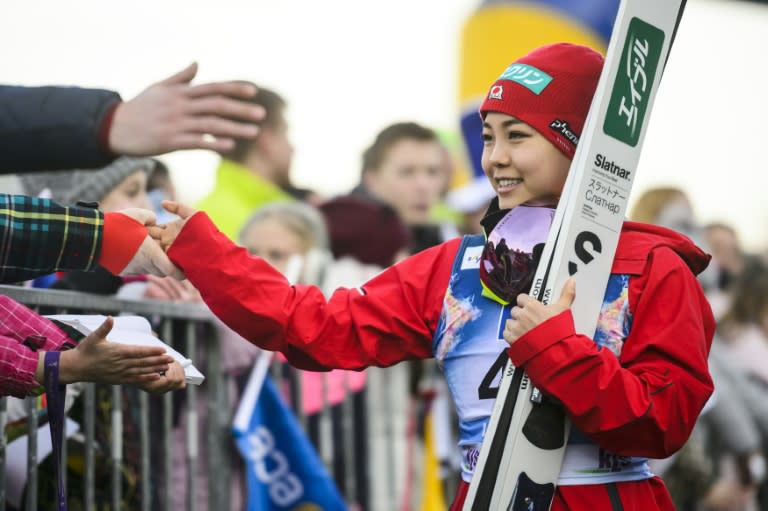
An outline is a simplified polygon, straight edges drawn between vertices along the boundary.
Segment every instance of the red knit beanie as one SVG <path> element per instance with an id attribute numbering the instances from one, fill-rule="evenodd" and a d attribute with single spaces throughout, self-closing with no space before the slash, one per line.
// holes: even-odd
<path id="1" fill-rule="evenodd" d="M 573 44 L 559 43 L 538 48 L 510 65 L 491 87 L 480 108 L 480 115 L 484 118 L 487 112 L 497 112 L 513 116 L 531 126 L 572 160 L 592 100 L 603 65 L 603 57 L 591 48 Z"/>

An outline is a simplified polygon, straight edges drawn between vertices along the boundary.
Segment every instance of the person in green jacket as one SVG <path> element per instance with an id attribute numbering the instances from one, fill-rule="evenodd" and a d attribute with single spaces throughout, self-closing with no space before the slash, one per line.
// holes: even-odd
<path id="1" fill-rule="evenodd" d="M 198 209 L 204 210 L 230 239 L 236 240 L 240 229 L 255 209 L 270 202 L 291 200 L 290 189 L 290 169 L 293 152 L 293 147 L 288 135 L 288 126 L 285 116 L 286 101 L 278 94 L 266 88 L 257 87 L 258 93 L 251 99 L 254 104 L 262 106 L 266 112 L 265 119 L 261 122 L 259 134 L 253 139 L 236 139 L 234 149 L 224 155 L 216 172 L 216 183 L 213 190 L 197 205 Z"/>

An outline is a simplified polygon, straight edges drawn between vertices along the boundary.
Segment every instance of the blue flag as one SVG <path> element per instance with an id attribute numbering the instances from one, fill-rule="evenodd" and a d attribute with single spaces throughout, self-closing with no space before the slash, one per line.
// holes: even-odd
<path id="1" fill-rule="evenodd" d="M 334 482 L 319 458 L 314 448 L 291 411 L 281 399 L 270 379 L 266 375 L 254 376 L 259 371 L 254 367 L 254 372 L 244 393 L 233 428 L 237 446 L 246 464 L 246 474 L 248 489 L 248 511 L 302 510 L 343 511 L 348 508 Z"/>

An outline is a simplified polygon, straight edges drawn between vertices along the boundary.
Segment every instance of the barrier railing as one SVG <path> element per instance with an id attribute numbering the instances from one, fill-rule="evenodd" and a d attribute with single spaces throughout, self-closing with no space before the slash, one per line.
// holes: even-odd
<path id="1" fill-rule="evenodd" d="M 231 422 L 233 376 L 221 371 L 221 352 L 211 324 L 215 320 L 206 306 L 151 300 L 129 300 L 69 291 L 43 290 L 12 286 L 0 286 L 0 292 L 42 313 L 135 314 L 149 317 L 164 341 L 190 357 L 207 377 L 199 388 L 189 384 L 185 390 L 156 397 L 129 386 L 108 388 L 109 404 L 97 400 L 104 397 L 104 387 L 85 383 L 80 397 L 82 416 L 68 415 L 71 420 L 82 424 L 81 431 L 73 436 L 82 452 L 63 452 L 63 467 L 76 465 L 82 474 L 82 496 L 70 491 L 70 505 L 79 499 L 78 508 L 88 511 L 99 509 L 126 509 L 125 499 L 138 501 L 140 509 L 181 509 L 173 503 L 183 501 L 183 509 L 233 510 L 231 487 L 238 456 L 232 447 Z M 399 509 L 404 490 L 405 438 L 407 416 L 407 367 L 399 366 L 394 368 L 368 370 L 364 413 L 367 425 L 367 454 L 356 451 L 352 442 L 355 432 L 355 406 L 348 394 L 341 407 L 342 449 L 334 444 L 331 410 L 324 393 L 324 405 L 318 415 L 319 453 L 322 461 L 332 471 L 340 451 L 344 459 L 344 473 L 336 478 L 342 480 L 348 502 L 359 501 L 359 494 L 367 494 L 367 508 L 373 511 Z M 19 511 L 46 509 L 44 488 L 49 482 L 40 480 L 38 452 L 47 434 L 27 435 L 25 485 L 19 489 L 19 477 L 5 477 L 11 464 L 17 472 L 23 460 L 9 458 L 12 446 L 6 442 L 7 406 L 10 398 L 0 398 L 0 511 L 13 508 L 6 503 L 23 503 Z M 300 372 L 275 365 L 271 374 L 291 380 L 294 399 L 301 394 Z M 25 398 L 27 432 L 40 429 L 35 398 Z M 200 501 L 197 475 L 200 464 L 205 466 L 207 499 Z M 182 468 L 186 475 L 184 498 L 174 493 L 174 478 Z M 97 420 L 109 416 L 108 443 L 97 430 Z M 173 450 L 181 435 L 184 444 L 183 467 L 178 465 Z M 361 464 L 367 465 L 370 476 L 362 489 L 356 475 Z M 293 406 L 302 426 L 308 423 L 301 406 Z M 109 477 L 98 462 L 107 458 Z M 132 465 L 138 474 L 126 474 L 126 465 Z M 202 460 L 199 453 L 204 445 L 205 456 Z"/>

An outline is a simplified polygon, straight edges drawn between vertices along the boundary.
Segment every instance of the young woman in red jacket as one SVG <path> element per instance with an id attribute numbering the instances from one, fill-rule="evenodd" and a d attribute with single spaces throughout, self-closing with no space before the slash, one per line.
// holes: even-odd
<path id="1" fill-rule="evenodd" d="M 483 223 L 487 235 L 449 241 L 399 262 L 358 289 L 340 289 L 327 301 L 316 287 L 292 286 L 264 261 L 231 244 L 203 214 L 171 202 L 167 208 L 183 218 L 153 233 L 219 317 L 246 338 L 268 350 L 281 351 L 296 367 L 319 370 L 391 365 L 408 359 L 436 357 L 445 373 L 459 417 L 463 483 L 452 507 L 460 510 L 494 401 L 493 385 L 505 356 L 524 369 L 538 388 L 562 402 L 573 426 L 552 510 L 674 510 L 662 481 L 650 472 L 647 459 L 667 457 L 683 445 L 713 387 L 706 366 L 714 325 L 712 314 L 695 276 L 706 267 L 709 257 L 686 238 L 668 229 L 629 222 L 624 223 L 595 338 L 575 333 L 570 308 L 576 289 L 568 284 L 557 302 L 546 306 L 515 288 L 514 281 L 504 281 L 499 262 L 520 246 L 522 235 L 544 242 L 602 69 L 603 57 L 587 47 L 565 44 L 544 46 L 513 63 L 491 87 L 479 110 L 484 121 L 482 166 L 498 196 Z M 515 305 L 511 309 L 493 298 L 500 296 Z"/>

